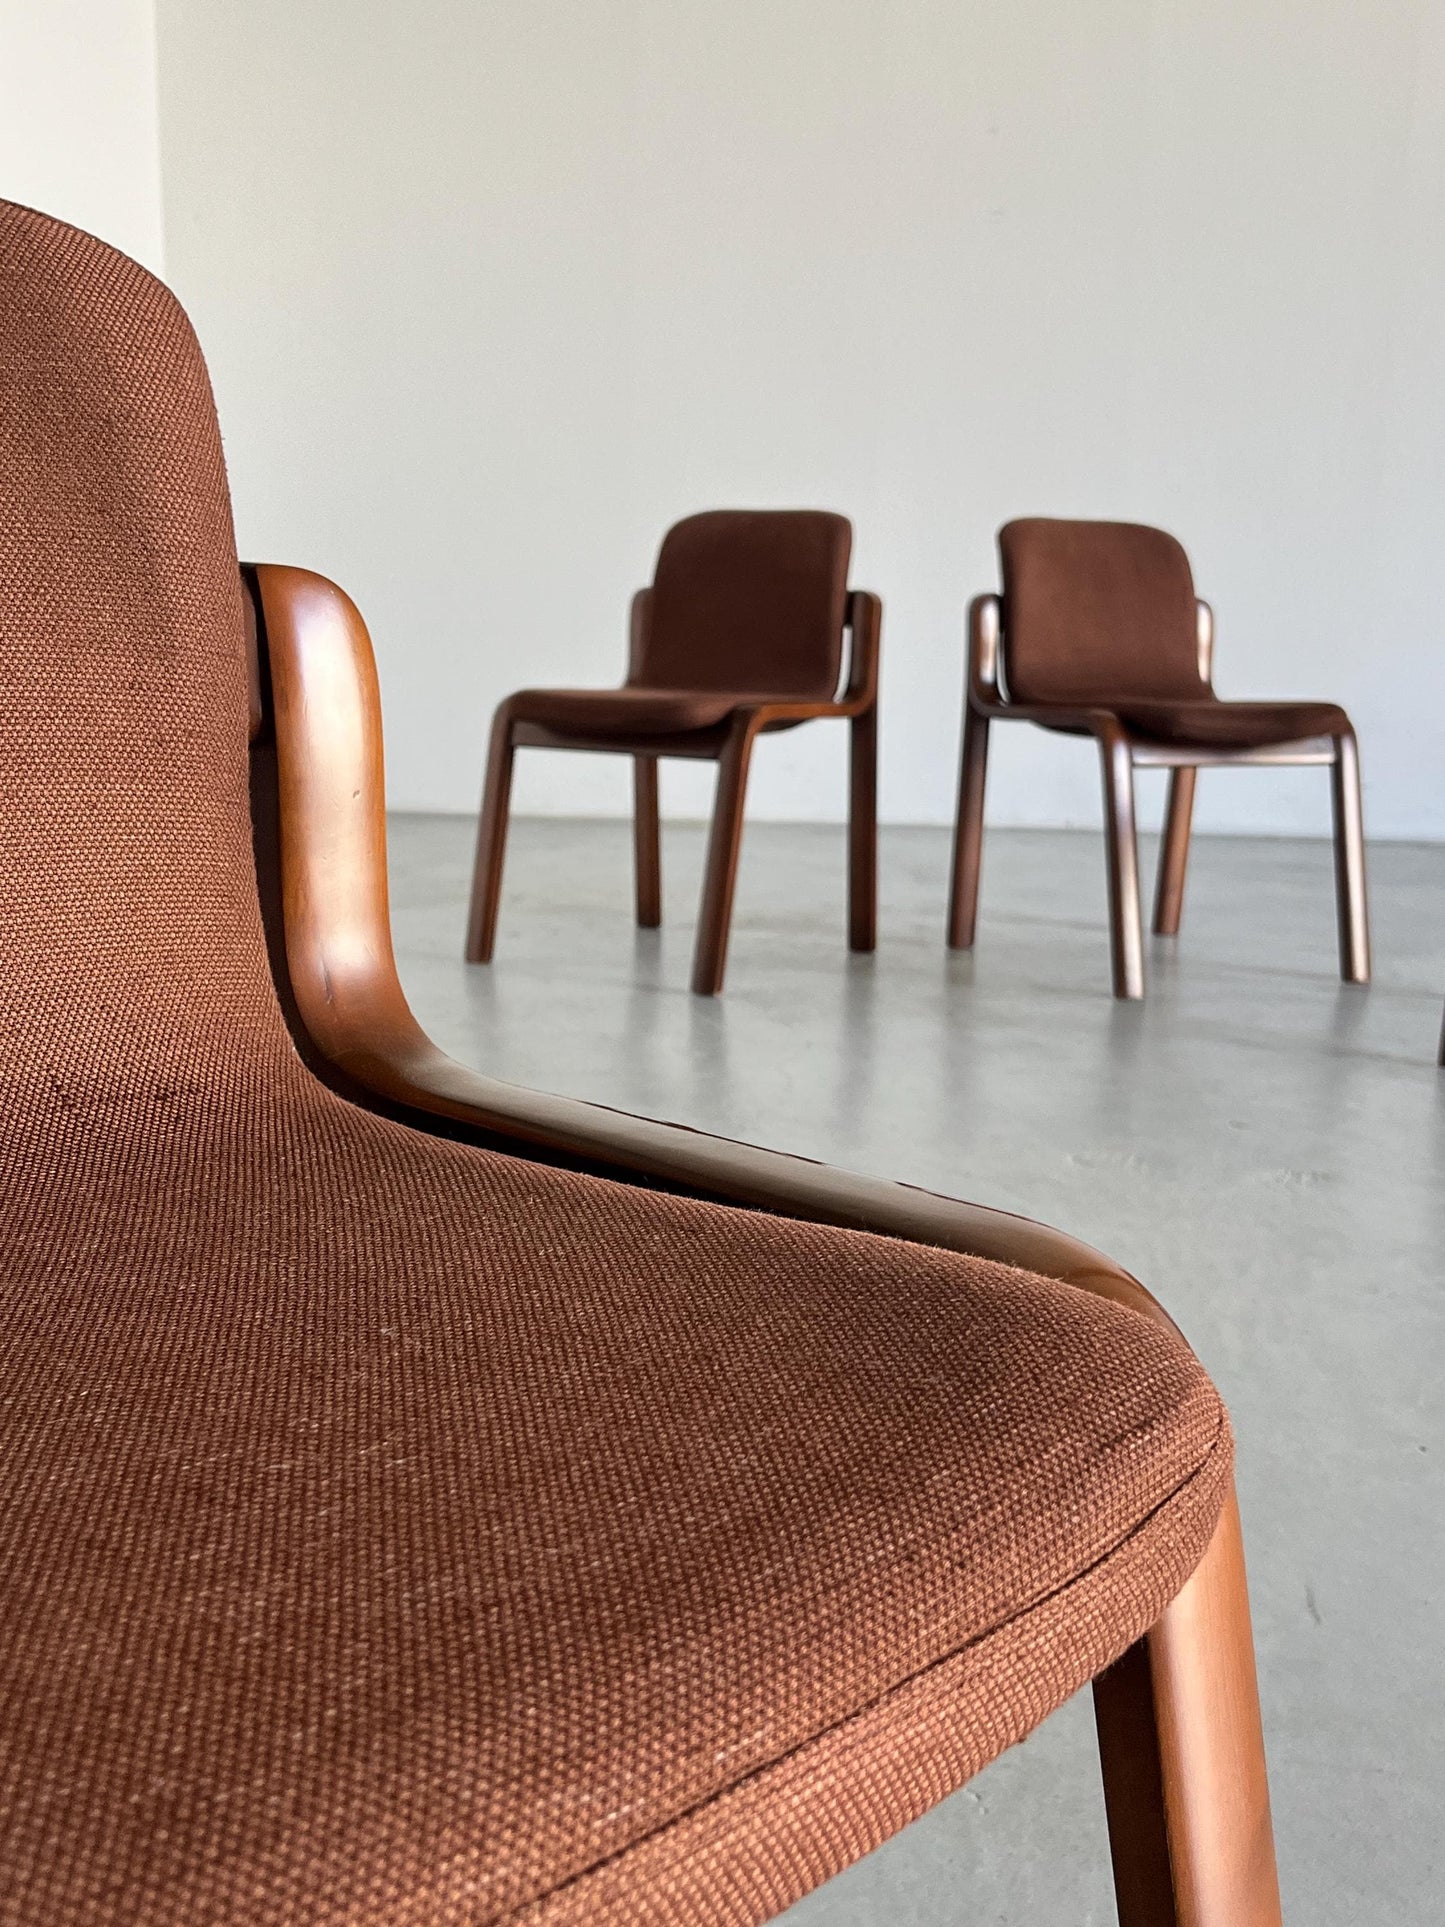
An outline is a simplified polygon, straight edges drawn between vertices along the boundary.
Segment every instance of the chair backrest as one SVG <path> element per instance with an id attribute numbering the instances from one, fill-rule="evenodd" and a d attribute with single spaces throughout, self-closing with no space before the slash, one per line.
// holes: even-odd
<path id="1" fill-rule="evenodd" d="M 840 677 L 852 528 L 844 516 L 818 511 L 722 511 L 697 514 L 674 525 L 666 534 L 658 557 L 643 642 L 629 679 L 634 683 L 667 687 L 727 690 L 824 701 L 835 695 Z"/>
<path id="2" fill-rule="evenodd" d="M 1018 701 L 1106 705 L 1121 698 L 1176 700 L 1207 697 L 1211 689 L 1200 673 L 1194 587 L 1187 555 L 1177 540 L 1162 530 L 1135 524 L 1026 517 L 1009 523 L 1000 531 L 1003 609 L 1003 671 L 1009 697 Z"/>
<path id="3" fill-rule="evenodd" d="M 250 837 L 247 746 L 248 698 L 241 597 L 226 478 L 206 369 L 188 322 L 170 293 L 141 267 L 97 240 L 44 216 L 0 201 L 0 1074 L 0 1182 L 45 1171 L 36 1140 L 71 1143 L 126 1128 L 144 1091 L 159 1133 L 182 1089 L 258 1088 L 258 1053 L 279 1065 L 289 1052 L 265 958 Z"/>

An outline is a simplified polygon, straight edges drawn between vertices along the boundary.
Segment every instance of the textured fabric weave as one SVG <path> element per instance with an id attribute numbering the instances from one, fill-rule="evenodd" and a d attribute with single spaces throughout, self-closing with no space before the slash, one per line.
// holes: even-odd
<path id="1" fill-rule="evenodd" d="M 646 645 L 632 681 L 646 687 L 761 691 L 782 699 L 831 700 L 839 682 L 852 527 L 844 517 L 828 512 L 719 510 L 688 517 L 667 531 L 656 564 Z"/>
<path id="2" fill-rule="evenodd" d="M 1126 702 L 1119 707 L 1120 718 L 1140 736 L 1165 743 L 1203 748 L 1263 748 L 1345 733 L 1351 728 L 1346 711 L 1334 704 L 1309 702 L 1229 701 L 1213 699 L 1199 702 L 1163 703 Z"/>
<path id="3" fill-rule="evenodd" d="M 835 696 L 840 674 L 852 526 L 845 518 L 823 511 L 721 511 L 689 517 L 668 531 L 658 555 L 644 646 L 626 685 L 615 689 L 532 688 L 513 693 L 504 706 L 515 720 L 595 743 L 714 729 L 740 706 L 781 700 L 828 701 Z"/>
<path id="4" fill-rule="evenodd" d="M 725 721 L 737 706 L 776 700 L 763 693 L 732 690 L 657 689 L 628 686 L 608 690 L 545 688 L 522 690 L 507 699 L 507 708 L 517 721 L 534 723 L 558 732 L 604 740 L 633 735 L 663 735 L 710 729 Z"/>
<path id="5" fill-rule="evenodd" d="M 1143 525 L 1025 517 L 1006 524 L 999 534 L 1004 607 L 1005 663 L 1009 694 L 1018 701 L 1098 704 L 1110 708 L 1129 698 L 1166 701 L 1200 700 L 1210 695 L 1198 669 L 1194 586 L 1186 553 L 1172 535 Z"/>
<path id="6" fill-rule="evenodd" d="M 245 686 L 236 565 L 220 451 L 201 357 L 170 295 L 110 249 L 38 216 L 0 206 L 0 1197 L 0 1920 L 32 1927 L 423 1927 L 499 1922 L 759 1922 L 897 1829 L 1032 1726 L 1153 1621 L 1207 1544 L 1229 1476 L 1229 1436 L 1215 1392 L 1170 1334 L 1118 1307 L 986 1262 L 669 1198 L 424 1137 L 350 1107 L 310 1079 L 290 1046 L 267 973 L 248 838 Z"/>

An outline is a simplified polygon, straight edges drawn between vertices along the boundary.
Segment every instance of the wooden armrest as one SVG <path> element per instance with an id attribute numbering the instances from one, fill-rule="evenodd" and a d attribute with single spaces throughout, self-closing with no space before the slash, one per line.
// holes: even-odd
<path id="1" fill-rule="evenodd" d="M 283 565 L 253 565 L 244 571 L 258 617 L 255 640 L 263 713 L 256 754 L 274 754 L 274 811 L 258 805 L 258 869 L 275 868 L 281 930 L 272 965 L 298 1045 L 319 1075 L 355 1102 L 423 1129 L 716 1201 L 897 1237 L 1015 1265 L 1115 1300 L 1161 1320 L 1165 1317 L 1141 1285 L 1102 1254 L 1056 1230 L 1010 1214 L 572 1099 L 533 1092 L 477 1074 L 445 1056 L 424 1034 L 407 1004 L 396 972 L 389 920 L 379 693 L 370 643 L 360 615 L 346 594 L 321 576 Z"/>
<path id="2" fill-rule="evenodd" d="M 859 713 L 877 700 L 882 608 L 880 597 L 870 591 L 852 591 L 849 598 L 850 657 L 848 683 L 842 694 L 841 705 L 853 713 Z"/>

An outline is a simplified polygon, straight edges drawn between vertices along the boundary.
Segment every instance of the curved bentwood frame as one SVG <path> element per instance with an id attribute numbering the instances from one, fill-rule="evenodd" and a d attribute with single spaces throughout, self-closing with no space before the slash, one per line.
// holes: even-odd
<path id="1" fill-rule="evenodd" d="M 1099 1253 L 1050 1228 L 998 1211 L 564 1098 L 534 1093 L 477 1075 L 444 1056 L 425 1036 L 406 1004 L 395 969 L 389 921 L 379 696 L 369 640 L 354 604 L 329 581 L 293 567 L 257 566 L 245 569 L 254 626 L 252 782 L 258 881 L 277 984 L 299 1050 L 316 1075 L 351 1101 L 423 1131 L 637 1184 L 799 1219 L 847 1226 L 1017 1265 L 1165 1319 L 1143 1286 Z M 1232 1494 L 1202 1562 L 1159 1623 L 1093 1684 L 1107 1815 L 1121 1927 L 1279 1927 L 1280 1913 L 1240 1526 Z"/>
<path id="2" fill-rule="evenodd" d="M 994 720 L 1023 720 L 1097 739 L 1103 776 L 1113 992 L 1120 999 L 1138 999 L 1144 994 L 1144 960 L 1133 773 L 1139 766 L 1171 769 L 1153 915 L 1154 935 L 1177 936 L 1181 916 L 1197 770 L 1202 767 L 1327 766 L 1331 774 L 1340 973 L 1346 983 L 1368 984 L 1371 970 L 1359 760 L 1354 731 L 1258 749 L 1209 748 L 1153 742 L 1131 732 L 1116 713 L 1104 707 L 1014 702 L 1008 698 L 1002 600 L 988 593 L 970 603 L 968 665 L 948 926 L 950 948 L 973 948 L 980 876 L 989 727 Z M 1200 676 L 1207 688 L 1211 684 L 1214 630 L 1210 604 L 1196 601 L 1196 630 Z"/>
<path id="3" fill-rule="evenodd" d="M 772 700 L 737 706 L 721 724 L 705 729 L 660 734 L 591 736 L 563 732 L 517 718 L 509 698 L 500 703 L 493 721 L 479 823 L 465 950 L 468 962 L 490 962 L 494 949 L 506 843 L 514 752 L 523 746 L 630 755 L 633 759 L 636 921 L 646 929 L 662 923 L 658 762 L 661 757 L 716 761 L 718 776 L 699 914 L 691 987 L 696 994 L 716 995 L 722 988 L 744 820 L 745 790 L 756 737 L 818 719 L 849 720 L 848 938 L 850 950 L 870 953 L 876 945 L 876 786 L 878 660 L 882 609 L 876 594 L 850 591 L 844 619 L 848 648 L 848 675 L 840 694 L 827 701 Z M 640 670 L 654 591 L 647 586 L 636 593 L 631 604 L 629 682 Z"/>

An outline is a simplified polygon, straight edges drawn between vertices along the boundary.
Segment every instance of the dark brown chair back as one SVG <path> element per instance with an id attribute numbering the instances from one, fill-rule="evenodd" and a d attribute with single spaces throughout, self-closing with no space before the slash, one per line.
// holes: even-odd
<path id="1" fill-rule="evenodd" d="M 812 701 L 832 699 L 839 683 L 852 525 L 838 514 L 815 511 L 724 511 L 701 513 L 679 522 L 667 532 L 658 557 L 644 642 L 629 680 L 635 685 L 739 691 Z"/>
<path id="2" fill-rule="evenodd" d="M 1109 705 L 1122 699 L 1196 700 L 1211 693 L 1199 669 L 1195 593 L 1188 557 L 1177 540 L 1163 531 L 1143 525 L 1027 517 L 1007 523 L 999 535 L 1002 569 L 1004 673 L 1009 697 L 1020 702 Z"/>

